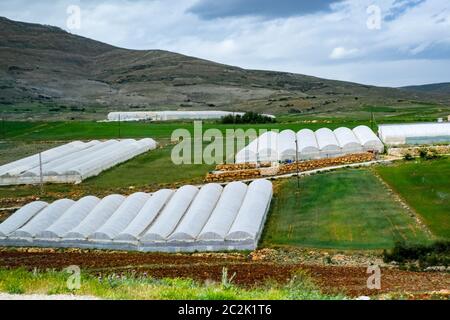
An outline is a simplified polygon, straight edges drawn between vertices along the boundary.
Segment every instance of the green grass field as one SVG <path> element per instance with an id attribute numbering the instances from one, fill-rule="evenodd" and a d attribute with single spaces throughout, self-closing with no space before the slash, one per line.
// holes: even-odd
<path id="1" fill-rule="evenodd" d="M 172 146 L 169 145 L 146 153 L 120 165 L 114 167 L 106 171 L 95 177 L 89 178 L 79 185 L 57 184 L 47 184 L 44 188 L 45 193 L 42 198 L 48 200 L 54 200 L 55 193 L 72 194 L 78 196 L 82 196 L 91 194 L 101 196 L 116 192 L 123 193 L 127 193 L 144 190 L 154 191 L 164 187 L 174 188 L 174 184 L 178 185 L 189 184 L 201 184 L 205 177 L 206 173 L 214 169 L 215 165 L 199 164 L 200 165 L 193 164 L 177 165 L 173 164 L 171 158 Z M 37 195 L 40 191 L 38 186 L 8 186 L 6 187 L 0 187 L 0 197 L 6 198 Z"/>
<path id="2" fill-rule="evenodd" d="M 167 123 L 137 122 L 125 122 L 121 123 L 115 122 L 110 123 L 89 121 L 72 121 L 68 122 L 61 121 L 57 122 L 8 122 L 0 123 L 0 139 L 20 141 L 57 141 L 99 139 L 126 138 L 142 138 L 149 137 L 166 141 L 170 140 L 172 132 L 176 129 L 185 129 L 192 133 L 194 128 L 193 122 L 171 122 Z M 225 125 L 210 121 L 203 123 L 203 131 L 213 128 L 218 129 L 223 132 L 227 129 L 248 129 L 252 128 L 257 129 L 280 129 L 278 130 L 291 129 L 297 131 L 304 128 L 309 128 L 314 130 L 323 127 L 328 127 L 334 129 L 342 126 L 355 127 L 362 124 L 370 125 L 370 121 L 340 119 L 336 120 L 329 120 L 325 119 L 318 121 L 312 122 L 313 120 L 297 121 L 292 120 L 273 124 Z"/>
<path id="3" fill-rule="evenodd" d="M 413 208 L 422 216 L 424 221 L 433 233 L 437 236 L 446 239 L 450 239 L 450 157 L 434 160 L 418 160 L 410 162 L 404 162 L 389 166 L 377 167 L 377 171 L 386 182 L 398 193 L 403 197 L 409 205 Z"/>
<path id="4" fill-rule="evenodd" d="M 300 178 L 300 189 L 297 188 L 297 179 L 292 179 L 284 181 L 277 187 L 270 214 L 263 237 L 263 246 L 280 245 L 346 249 L 376 249 L 392 247 L 396 241 L 403 240 L 413 242 L 422 243 L 429 240 L 426 235 L 402 207 L 394 201 L 386 189 L 369 169 L 353 169 L 321 174 Z"/>
<path id="5" fill-rule="evenodd" d="M 370 170 L 348 170 L 302 178 L 299 192 L 294 179 L 282 183 L 277 191 L 263 241 L 263 245 L 290 245 L 350 249 L 389 248 L 398 240 L 423 243 L 429 239 L 402 207 L 396 203 Z M 144 154 L 111 169 L 78 185 L 46 185 L 42 195 L 38 186 L 22 186 L 0 187 L 0 198 L 14 198 L 39 195 L 44 200 L 51 201 L 63 197 L 78 198 L 90 194 L 101 196 L 113 193 L 129 194 L 138 191 L 153 191 L 161 188 L 187 184 L 200 184 L 208 171 L 212 170 L 215 165 L 174 165 L 171 160 L 172 145 L 166 145 L 161 148 Z M 174 129 L 183 128 L 192 132 L 194 124 L 185 122 L 169 123 L 121 123 L 108 123 L 86 122 L 5 122 L 3 134 L 6 138 L 0 142 L 0 163 L 5 163 L 71 140 L 83 139 L 134 138 L 153 137 L 164 144 L 168 142 Z M 439 237 L 449 238 L 450 220 L 448 213 L 450 194 L 448 179 L 450 173 L 449 159 L 424 162 L 416 162 L 377 168 L 378 173 L 421 214 L 431 230 Z M 277 124 L 236 126 L 236 128 L 300 129 L 305 128 L 316 129 L 322 127 L 335 128 L 341 126 L 353 127 L 370 122 L 346 119 L 310 121 L 295 121 L 291 119 Z M 204 130 L 216 127 L 221 130 L 232 129 L 234 125 L 218 125 L 212 122 L 208 122 L 203 125 Z"/>
<path id="6" fill-rule="evenodd" d="M 215 165 L 199 164 L 201 165 L 191 164 L 176 165 L 172 163 L 171 156 L 172 146 L 165 147 L 149 152 L 123 164 L 109 170 L 96 177 L 87 180 L 83 183 L 88 187 L 104 189 L 110 187 L 116 188 L 134 186 L 148 186 L 166 184 L 170 184 L 174 182 L 186 184 L 198 184 L 202 183 L 206 173 L 214 169 Z"/>
<path id="7" fill-rule="evenodd" d="M 21 269 L 10 270 L 0 269 L 0 292 L 12 294 L 41 294 L 48 295 L 69 294 L 94 297 L 103 299 L 126 300 L 318 300 L 345 299 L 344 295 L 337 294 L 331 295 L 322 293 L 306 274 L 300 273 L 286 285 L 279 285 L 271 283 L 248 289 L 236 286 L 228 279 L 224 279 L 222 283 L 203 284 L 189 279 L 156 279 L 144 277 L 112 275 L 101 279 L 90 274 L 85 273 L 81 275 L 80 288 L 72 290 L 67 289 L 68 273 L 52 271 L 41 272 L 37 271 L 32 272 Z"/>
<path id="8" fill-rule="evenodd" d="M 102 195 L 109 192 L 123 192 L 130 187 L 134 187 L 138 190 L 151 190 L 173 184 L 197 184 L 202 182 L 207 172 L 213 169 L 214 165 L 174 165 L 171 160 L 172 147 L 168 145 L 173 131 L 177 129 L 185 129 L 192 133 L 194 129 L 193 122 L 147 123 L 140 122 L 114 123 L 102 123 L 91 121 L 49 122 L 0 122 L 0 165 L 46 150 L 48 148 L 74 140 L 108 139 L 117 138 L 139 138 L 152 137 L 165 147 L 142 155 L 102 173 L 98 176 L 88 179 L 78 186 L 64 185 L 45 185 L 43 199 L 54 200 L 54 193 L 75 194 L 79 196 L 90 194 Z M 282 123 L 254 125 L 222 125 L 211 121 L 203 123 L 203 131 L 213 128 L 217 128 L 223 132 L 227 129 L 277 129 L 281 130 L 290 128 L 296 130 L 304 128 L 316 129 L 326 126 L 333 129 L 342 126 L 354 127 L 363 124 L 369 125 L 369 122 L 342 119 L 334 121 L 329 120 L 298 122 L 291 119 Z M 14 197 L 35 195 L 39 193 L 39 188 L 35 186 L 15 186 L 11 187 L 0 187 L 0 197 Z"/>

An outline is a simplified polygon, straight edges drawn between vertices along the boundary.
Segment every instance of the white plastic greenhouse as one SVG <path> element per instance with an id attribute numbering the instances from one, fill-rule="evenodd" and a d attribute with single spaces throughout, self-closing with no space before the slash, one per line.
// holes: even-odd
<path id="1" fill-rule="evenodd" d="M 59 219 L 53 224 L 45 230 L 40 232 L 37 236 L 41 238 L 60 238 L 68 232 L 80 224 L 93 209 L 97 206 L 100 201 L 97 197 L 89 196 L 81 199 L 68 209 L 64 216 Z"/>
<path id="2" fill-rule="evenodd" d="M 312 130 L 308 129 L 304 129 L 297 132 L 298 154 L 298 159 L 303 160 L 320 159 L 320 149 L 315 134 Z"/>
<path id="3" fill-rule="evenodd" d="M 398 145 L 423 144 L 450 143 L 450 122 L 445 123 L 422 123 L 404 124 L 382 125 L 379 126 L 379 136 L 384 143 L 388 145 Z"/>
<path id="4" fill-rule="evenodd" d="M 171 240 L 180 241 L 194 241 L 200 233 L 203 227 L 210 217 L 222 193 L 223 189 L 219 184 L 209 184 L 202 188 L 174 232 L 170 237 Z"/>
<path id="5" fill-rule="evenodd" d="M 127 198 L 107 221 L 97 230 L 92 234 L 88 236 L 88 239 L 97 240 L 111 240 L 118 236 L 131 222 L 137 215 L 142 208 L 149 199 L 151 197 L 145 193 L 135 193 Z"/>
<path id="6" fill-rule="evenodd" d="M 334 133 L 339 144 L 342 150 L 342 153 L 346 154 L 363 152 L 363 148 L 361 143 L 356 136 L 353 131 L 348 128 L 342 127 L 335 130 L 334 129 Z"/>
<path id="7" fill-rule="evenodd" d="M 131 112 L 113 112 L 109 113 L 107 117 L 108 121 L 142 121 L 146 120 L 151 121 L 160 121 L 183 120 L 198 120 L 219 119 L 225 116 L 230 115 L 239 115 L 241 116 L 245 114 L 242 112 L 216 111 L 217 110 L 211 111 L 153 111 Z M 275 118 L 273 115 L 264 115 L 268 117 Z"/>
<path id="8" fill-rule="evenodd" d="M 258 146 L 258 157 L 260 162 L 274 162 L 278 161 L 278 133 L 270 131 L 263 133 L 257 140 Z"/>
<path id="9" fill-rule="evenodd" d="M 245 198 L 234 222 L 226 237 L 226 240 L 233 241 L 242 241 L 249 240 L 258 241 L 269 209 L 270 203 L 266 201 L 261 201 L 261 199 L 272 199 L 272 184 L 266 180 L 258 180 L 249 185 Z"/>
<path id="10" fill-rule="evenodd" d="M 221 196 L 217 204 L 208 221 L 203 228 L 198 238 L 206 242 L 223 241 L 231 228 L 241 207 L 247 192 L 248 186 L 241 182 L 232 182 L 225 187 Z"/>
<path id="11" fill-rule="evenodd" d="M 329 158 L 338 156 L 342 154 L 341 148 L 333 131 L 327 128 L 322 128 L 316 131 L 316 136 L 320 150 L 321 156 L 323 158 Z"/>
<path id="12" fill-rule="evenodd" d="M 236 163 L 256 163 L 258 160 L 258 146 L 259 142 L 258 139 L 256 139 L 252 141 L 245 147 L 236 154 Z"/>
<path id="13" fill-rule="evenodd" d="M 163 210 L 161 215 L 142 237 L 141 240 L 143 242 L 166 241 L 168 237 L 172 234 L 177 225 L 181 220 L 186 211 L 196 196 L 198 189 L 192 186 L 184 186 L 175 193 L 170 201 Z"/>
<path id="14" fill-rule="evenodd" d="M 277 142 L 278 144 L 278 156 L 277 160 L 282 161 L 295 161 L 296 159 L 297 148 L 296 143 L 296 134 L 294 131 L 290 130 L 283 130 L 278 136 Z"/>
<path id="15" fill-rule="evenodd" d="M 359 126 L 353 129 L 353 131 L 360 142 L 362 146 L 365 151 L 375 151 L 379 153 L 385 152 L 384 151 L 384 145 L 376 135 L 369 127 L 365 126 Z"/>
<path id="16" fill-rule="evenodd" d="M 111 195 L 102 199 L 100 203 L 89 213 L 87 217 L 83 220 L 75 227 L 62 236 L 66 239 L 80 240 L 87 239 L 89 235 L 93 234 L 97 230 L 106 223 L 111 216 L 119 208 L 126 198 L 120 195 Z"/>
<path id="17" fill-rule="evenodd" d="M 138 241 L 139 235 L 143 233 L 146 230 L 147 226 L 151 225 L 158 215 L 159 213 L 172 196 L 174 192 L 172 190 L 164 189 L 153 194 L 151 198 L 145 204 L 131 223 L 127 227 L 126 229 L 119 234 L 116 238 L 117 240 L 128 241 Z"/>
<path id="18" fill-rule="evenodd" d="M 95 176 L 103 171 L 129 160 L 138 155 L 157 148 L 157 143 L 152 139 L 147 138 L 138 141 L 133 139 L 119 140 L 110 140 L 102 142 L 96 140 L 84 143 L 80 141 L 73 142 L 46 151 L 41 153 L 41 163 L 38 154 L 1 166 L 0 167 L 0 185 L 36 184 L 41 182 L 41 169 L 43 182 L 60 183 L 78 183 L 89 177 Z"/>
<path id="19" fill-rule="evenodd" d="M 262 232 L 272 197 L 272 184 L 266 180 L 256 180 L 248 186 L 241 182 L 233 182 L 224 187 L 217 184 L 208 184 L 199 189 L 193 186 L 184 186 L 176 191 L 162 190 L 152 194 L 139 192 L 126 197 L 118 195 L 110 195 L 101 200 L 92 196 L 85 197 L 77 201 L 63 199 L 50 204 L 39 201 L 30 203 L 20 209 L 0 225 L 0 246 L 79 248 L 171 252 L 185 251 L 187 252 L 200 251 L 245 250 L 255 249 Z"/>
<path id="20" fill-rule="evenodd" d="M 295 154 L 297 149 L 298 155 L 298 160 L 306 160 L 337 157 L 342 155 L 359 153 L 367 151 L 381 153 L 384 151 L 384 146 L 381 141 L 369 127 L 365 126 L 359 126 L 353 130 L 343 127 L 337 129 L 333 131 L 327 128 L 322 128 L 314 132 L 309 129 L 300 130 L 297 134 L 291 130 L 287 130 L 277 133 L 272 131 L 265 133 L 258 138 L 254 140 L 246 147 L 239 151 L 236 155 L 236 163 L 275 162 L 286 162 L 296 160 Z M 297 148 L 294 144 L 297 139 Z"/>

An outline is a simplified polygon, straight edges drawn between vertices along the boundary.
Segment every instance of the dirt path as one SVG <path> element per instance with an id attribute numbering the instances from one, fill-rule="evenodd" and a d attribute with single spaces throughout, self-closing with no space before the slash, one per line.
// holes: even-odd
<path id="1" fill-rule="evenodd" d="M 37 268 L 41 270 L 50 269 L 61 270 L 71 265 L 78 265 L 83 270 L 97 276 L 104 276 L 112 273 L 119 274 L 126 274 L 133 273 L 138 275 L 158 278 L 171 277 L 181 277 L 190 278 L 200 281 L 220 281 L 222 274 L 222 270 L 225 266 L 230 274 L 236 273 L 234 281 L 237 285 L 248 287 L 265 284 L 270 280 L 280 283 L 287 283 L 300 270 L 309 274 L 313 279 L 325 292 L 332 293 L 341 292 L 351 296 L 370 295 L 378 295 L 386 293 L 399 292 L 425 293 L 450 289 L 450 274 L 446 273 L 429 272 L 425 273 L 404 271 L 390 268 L 382 268 L 382 290 L 367 290 L 367 268 L 359 266 L 344 266 L 310 265 L 288 262 L 278 263 L 270 261 L 252 261 L 248 256 L 241 254 L 221 254 L 201 255 L 167 254 L 115 253 L 99 252 L 25 252 L 8 250 L 0 252 L 0 268 L 17 268 L 21 267 L 31 270 Z"/>

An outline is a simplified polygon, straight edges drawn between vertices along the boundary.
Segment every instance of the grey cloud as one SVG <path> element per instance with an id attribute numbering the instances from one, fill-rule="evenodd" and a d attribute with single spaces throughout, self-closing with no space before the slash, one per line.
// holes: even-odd
<path id="1" fill-rule="evenodd" d="M 384 18 L 385 21 L 390 21 L 394 20 L 409 10 L 425 2 L 427 0 L 396 0 Z"/>
<path id="2" fill-rule="evenodd" d="M 275 1 L 271 0 L 228 0 L 224 1 L 210 0 L 202 0 L 194 6 L 189 11 L 204 19 L 224 18 L 227 17 L 246 16 L 283 17 L 308 14 L 317 12 L 330 10 L 330 5 L 342 0 L 279 0 Z"/>

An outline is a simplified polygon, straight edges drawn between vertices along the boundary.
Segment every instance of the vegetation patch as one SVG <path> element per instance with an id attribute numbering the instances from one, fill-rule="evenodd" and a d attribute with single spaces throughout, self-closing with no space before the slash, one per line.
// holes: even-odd
<path id="1" fill-rule="evenodd" d="M 351 169 L 301 178 L 298 186 L 295 178 L 283 182 L 277 187 L 271 210 L 263 238 L 263 245 L 284 245 L 347 249 L 376 249 L 393 247 L 396 241 L 402 241 L 418 243 L 425 243 L 429 240 L 426 234 L 402 206 L 393 199 L 391 195 L 369 169 Z"/>
<path id="2" fill-rule="evenodd" d="M 383 257 L 385 262 L 392 262 L 394 261 L 405 267 L 405 266 L 411 269 L 417 266 L 422 269 L 428 268 L 445 271 L 450 265 L 450 241 L 440 241 L 427 245 L 413 245 L 402 242 L 397 243 L 393 249 L 389 251 L 384 251 Z"/>
<path id="3" fill-rule="evenodd" d="M 229 115 L 222 117 L 221 121 L 219 121 L 223 124 L 259 124 L 272 123 L 276 123 L 276 119 L 271 117 L 259 114 L 255 112 L 247 112 L 243 115 Z"/>
<path id="4" fill-rule="evenodd" d="M 172 278 L 156 279 L 143 276 L 110 274 L 104 277 L 83 273 L 81 277 L 79 288 L 71 289 L 67 284 L 70 274 L 63 272 L 48 271 L 40 272 L 35 270 L 31 272 L 23 269 L 10 270 L 0 269 L 0 292 L 5 292 L 13 294 L 44 294 L 48 295 L 71 294 L 86 296 L 91 296 L 108 299 L 138 299 L 161 300 L 294 300 L 298 299 L 307 300 L 345 299 L 345 296 L 338 294 L 331 295 L 322 293 L 305 272 L 300 272 L 294 276 L 288 284 L 282 285 L 271 283 L 258 287 L 244 289 L 233 284 L 232 279 L 224 269 L 221 283 L 211 282 L 200 283 L 193 280 Z"/>

